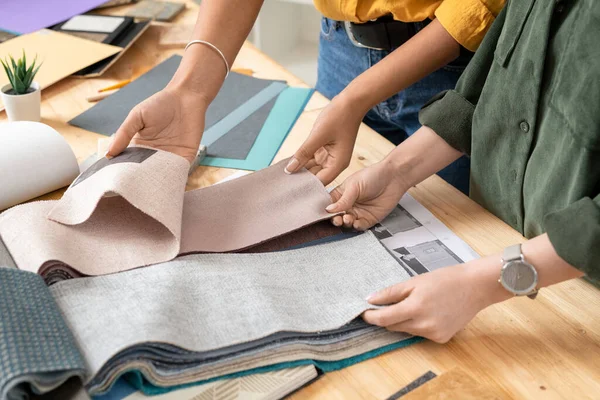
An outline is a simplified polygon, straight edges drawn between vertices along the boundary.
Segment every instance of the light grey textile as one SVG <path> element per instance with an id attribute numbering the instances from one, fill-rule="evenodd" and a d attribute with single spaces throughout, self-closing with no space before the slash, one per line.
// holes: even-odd
<path id="1" fill-rule="evenodd" d="M 346 240 L 302 249 L 262 254 L 199 254 L 186 256 L 148 268 L 133 270 L 114 275 L 69 280 L 57 283 L 50 288 L 84 355 L 92 377 L 115 355 L 133 346 L 153 344 L 156 349 L 169 345 L 197 353 L 208 352 L 255 341 L 283 332 L 314 333 L 340 328 L 371 307 L 365 299 L 371 292 L 410 278 L 370 232 Z M 146 355 L 137 361 L 153 363 L 153 356 Z M 196 354 L 191 361 L 192 366 L 205 358 Z M 174 356 L 173 365 L 181 360 Z M 119 360 L 112 360 L 117 367 Z M 262 353 L 255 358 L 262 359 Z M 352 356 L 344 353 L 345 358 Z"/>

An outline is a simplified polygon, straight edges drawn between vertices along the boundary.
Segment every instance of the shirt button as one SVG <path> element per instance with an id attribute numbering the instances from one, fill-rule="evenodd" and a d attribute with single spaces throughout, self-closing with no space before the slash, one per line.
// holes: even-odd
<path id="1" fill-rule="evenodd" d="M 530 127 L 528 123 L 525 121 L 520 122 L 520 126 L 519 124 L 521 130 L 526 133 L 529 132 Z"/>

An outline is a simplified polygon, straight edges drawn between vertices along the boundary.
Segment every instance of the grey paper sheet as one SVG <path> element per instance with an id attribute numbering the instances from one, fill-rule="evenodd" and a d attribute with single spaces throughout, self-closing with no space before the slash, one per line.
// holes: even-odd
<path id="1" fill-rule="evenodd" d="M 340 328 L 371 307 L 365 299 L 368 294 L 391 284 L 408 279 L 408 275 L 370 232 L 346 240 L 302 249 L 262 254 L 199 254 L 186 256 L 148 268 L 99 277 L 75 279 L 57 283 L 50 289 L 75 337 L 93 377 L 115 354 L 138 345 L 159 344 L 175 346 L 185 350 L 201 353 L 260 340 L 281 332 L 315 333 Z"/>
<path id="2" fill-rule="evenodd" d="M 235 159 L 245 160 L 255 142 L 277 99 L 275 98 L 263 106 L 247 118 L 244 123 L 238 125 L 233 128 L 226 134 L 212 144 L 208 149 L 208 156 Z"/>
<path id="3" fill-rule="evenodd" d="M 142 101 L 163 89 L 171 79 L 179 66 L 181 60 L 181 56 L 172 56 L 155 67 L 134 81 L 71 120 L 70 124 L 88 130 L 109 136 L 114 133 L 125 119 L 132 108 Z M 236 73 L 231 73 L 224 83 L 218 95 L 208 108 L 205 123 L 205 129 L 209 129 L 214 124 L 227 116 L 230 112 L 243 104 L 250 98 L 275 81 L 259 79 Z"/>
<path id="4" fill-rule="evenodd" d="M 225 117 L 204 131 L 201 143 L 209 147 L 217 140 L 222 137 L 233 128 L 241 124 L 246 125 L 246 119 L 268 102 L 277 97 L 281 92 L 287 88 L 286 83 L 274 82 L 253 96 L 240 106 L 234 109 Z M 235 146 L 235 143 L 230 144 Z"/>
<path id="5" fill-rule="evenodd" d="M 12 257 L 9 251 L 6 247 L 3 241 L 1 235 L 0 238 L 0 267 L 14 268 L 18 268 Z"/>

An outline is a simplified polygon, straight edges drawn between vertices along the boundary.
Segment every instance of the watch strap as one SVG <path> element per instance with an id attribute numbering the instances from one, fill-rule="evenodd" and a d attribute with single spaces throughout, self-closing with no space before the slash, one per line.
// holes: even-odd
<path id="1" fill-rule="evenodd" d="M 523 259 L 521 248 L 521 244 L 515 244 L 504 249 L 503 256 L 502 256 L 504 264 L 505 263 L 509 263 L 507 262 Z"/>

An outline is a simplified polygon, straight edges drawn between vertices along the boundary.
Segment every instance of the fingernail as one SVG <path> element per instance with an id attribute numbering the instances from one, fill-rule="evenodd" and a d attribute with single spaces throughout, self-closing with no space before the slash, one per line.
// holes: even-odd
<path id="1" fill-rule="evenodd" d="M 341 226 L 341 222 L 340 224 L 337 220 L 333 220 L 332 223 L 333 225 L 338 227 Z"/>
<path id="2" fill-rule="evenodd" d="M 104 155 L 105 158 L 109 159 L 109 160 L 113 158 L 113 156 L 109 154 L 108 150 Z"/>
<path id="3" fill-rule="evenodd" d="M 299 161 L 297 159 L 293 158 L 292 158 L 287 165 L 284 170 L 284 171 L 286 174 L 290 174 L 295 171 L 298 165 L 299 165 Z"/>
<path id="4" fill-rule="evenodd" d="M 326 207 L 325 210 L 329 212 L 333 212 L 334 211 L 336 207 L 335 203 L 333 204 L 331 204 Z"/>
<path id="5" fill-rule="evenodd" d="M 371 300 L 375 297 L 376 293 L 373 293 L 371 294 L 366 297 L 366 301 L 370 301 Z"/>

